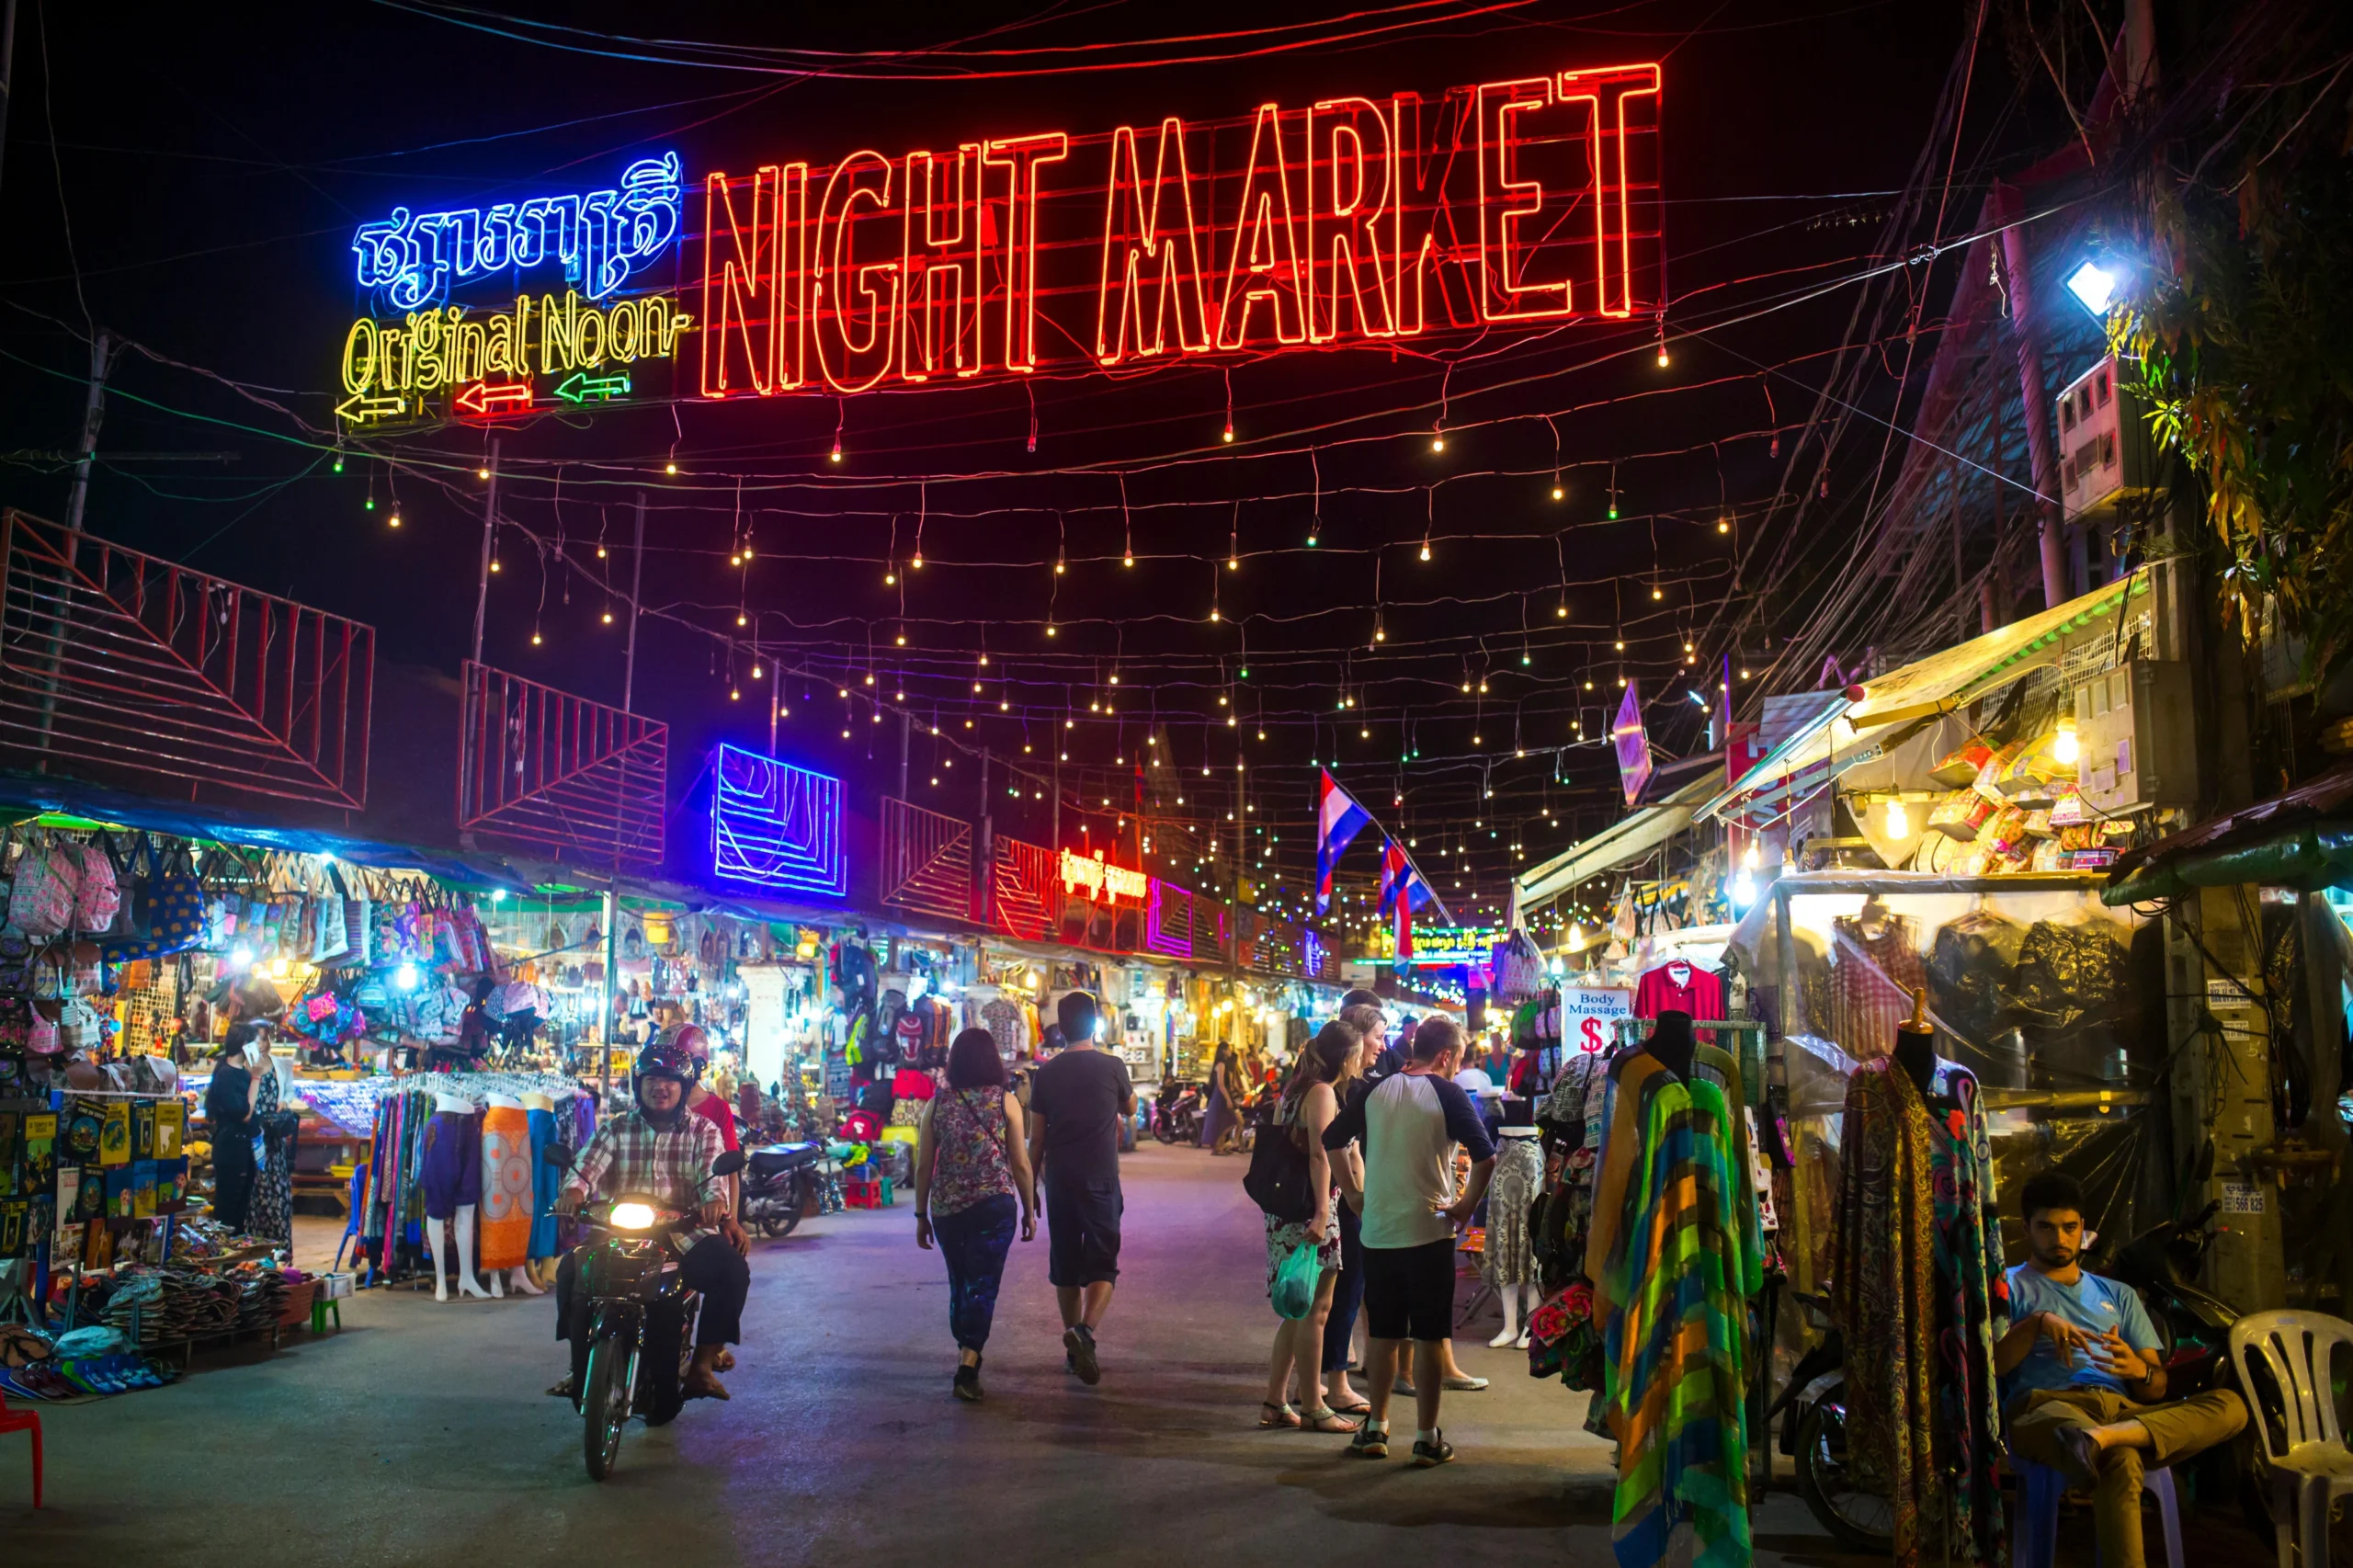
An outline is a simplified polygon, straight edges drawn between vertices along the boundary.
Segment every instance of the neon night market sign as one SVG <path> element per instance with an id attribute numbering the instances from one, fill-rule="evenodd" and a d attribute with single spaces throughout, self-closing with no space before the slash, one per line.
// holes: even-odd
<path id="1" fill-rule="evenodd" d="M 393 211 L 358 229 L 351 250 L 371 308 L 346 335 L 341 415 L 355 422 L 447 415 L 484 416 L 631 395 L 642 362 L 678 362 L 704 398 L 845 395 L 900 385 L 994 379 L 1047 369 L 1132 370 L 1202 358 L 1400 345 L 1441 335 L 1643 318 L 1662 309 L 1659 161 L 1661 67 L 1649 63 L 1525 75 L 1443 92 L 1265 104 L 1239 119 L 1188 121 L 1174 115 L 1081 136 L 1052 129 L 894 153 L 864 147 L 824 165 L 792 157 L 699 176 L 698 200 L 674 152 L 630 163 L 613 187 L 463 210 Z M 648 286 L 660 270 L 682 278 L 695 310 Z M 455 296 L 499 291 L 479 313 Z"/>
<path id="2" fill-rule="evenodd" d="M 1067 894 L 1084 890 L 1090 902 L 1125 902 L 1142 903 L 1147 892 L 1146 874 L 1107 862 L 1098 849 L 1091 858 L 1065 849 L 1059 854 L 1060 878 Z"/>
<path id="3" fill-rule="evenodd" d="M 713 877 L 769 891 L 840 897 L 847 892 L 847 860 L 843 842 L 843 789 L 840 779 L 723 743 L 712 754 L 711 853 Z"/>

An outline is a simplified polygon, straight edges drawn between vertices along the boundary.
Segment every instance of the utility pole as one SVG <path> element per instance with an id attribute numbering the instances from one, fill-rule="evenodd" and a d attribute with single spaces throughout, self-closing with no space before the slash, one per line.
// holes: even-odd
<path id="1" fill-rule="evenodd" d="M 488 466 L 488 487 L 485 497 L 483 528 L 478 575 L 478 597 L 472 633 L 472 658 L 477 665 L 482 661 L 485 635 L 487 595 L 494 554 L 500 464 L 500 438 L 494 437 L 491 442 Z"/>
<path id="2" fill-rule="evenodd" d="M 990 753 L 983 747 L 980 754 L 979 777 L 981 811 L 975 869 L 980 888 L 980 924 L 986 928 L 994 924 L 994 844 L 989 777 Z"/>
<path id="3" fill-rule="evenodd" d="M 909 762 L 912 720 L 911 712 L 903 708 L 901 711 L 901 720 L 897 772 L 897 796 L 903 801 L 909 800 Z"/>
<path id="4" fill-rule="evenodd" d="M 2060 497 L 2061 484 L 2055 437 L 2052 428 L 2052 408 L 2043 381 L 2037 307 L 2032 297 L 2030 254 L 2023 227 L 2021 199 L 2015 187 L 1997 184 L 1991 196 L 1997 222 L 2003 224 L 2001 241 L 2028 443 L 2040 517 L 2040 546 L 2046 609 L 2068 600 L 2068 561 Z"/>
<path id="5" fill-rule="evenodd" d="M 0 7 L 0 152 L 4 152 L 13 71 L 13 42 L 17 7 L 16 0 L 5 0 L 5 6 Z"/>
<path id="6" fill-rule="evenodd" d="M 91 369 L 84 418 L 67 504 L 63 564 L 56 578 L 57 607 L 51 616 L 44 653 L 45 679 L 40 710 L 38 772 L 46 772 L 61 680 L 66 628 L 74 612 L 73 580 L 78 565 L 78 551 L 95 453 L 105 412 L 105 388 L 117 345 L 108 331 L 98 329 L 91 340 Z M 13 5 L 8 18 L 13 28 Z"/>
<path id="7" fill-rule="evenodd" d="M 599 1109 L 609 1096 L 611 1078 L 611 1049 L 616 1034 L 615 1017 L 618 999 L 619 918 L 620 907 L 617 889 L 610 881 L 602 899 L 605 952 L 600 1073 Z M 634 666 L 642 584 L 646 496 L 642 489 L 636 494 L 631 588 L 629 599 L 629 621 L 625 648 L 624 680 L 621 707 L 625 715 L 632 711 Z M 613 881 L 618 879 L 624 801 L 622 782 L 617 781 Z M 494 486 L 496 447 L 494 442 Z M 481 638 L 478 621 L 477 646 Z"/>

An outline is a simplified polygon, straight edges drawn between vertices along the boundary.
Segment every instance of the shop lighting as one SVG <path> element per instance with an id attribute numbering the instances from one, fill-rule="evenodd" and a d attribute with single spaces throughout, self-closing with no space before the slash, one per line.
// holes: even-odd
<path id="1" fill-rule="evenodd" d="M 1884 816 L 1884 828 L 1889 837 L 1899 839 L 1910 836 L 1911 829 L 1908 813 L 1901 796 L 1890 798 L 1886 805 Z"/>
<path id="2" fill-rule="evenodd" d="M 410 962 L 404 962 L 395 969 L 392 979 L 395 989 L 402 992 L 414 992 L 418 988 L 420 982 L 419 972 L 415 965 Z"/>
<path id="3" fill-rule="evenodd" d="M 2080 756 L 2080 744 L 2075 718 L 2070 714 L 2060 718 L 2052 748 L 2053 760 L 2063 765 L 2073 766 L 2078 762 Z"/>

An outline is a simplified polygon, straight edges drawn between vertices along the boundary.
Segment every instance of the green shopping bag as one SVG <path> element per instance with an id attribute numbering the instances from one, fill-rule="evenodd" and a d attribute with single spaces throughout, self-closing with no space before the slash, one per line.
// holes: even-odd
<path id="1" fill-rule="evenodd" d="M 1302 1320 L 1312 1309 L 1320 1274 L 1317 1243 L 1307 1239 L 1292 1250 L 1277 1269 L 1272 1295 L 1274 1305 L 1279 1315 L 1288 1320 Z"/>

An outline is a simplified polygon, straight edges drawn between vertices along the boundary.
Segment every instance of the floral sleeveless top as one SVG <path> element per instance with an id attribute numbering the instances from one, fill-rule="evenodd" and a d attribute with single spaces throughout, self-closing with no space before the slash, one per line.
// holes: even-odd
<path id="1" fill-rule="evenodd" d="M 934 1098 L 933 1131 L 936 1158 L 929 1187 L 928 1210 L 936 1216 L 956 1213 L 994 1196 L 1015 1193 L 1006 1146 L 1010 1135 L 1004 1107 L 1004 1088 L 993 1085 L 976 1089 L 941 1089 Z"/>

